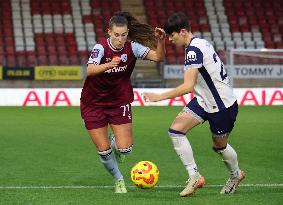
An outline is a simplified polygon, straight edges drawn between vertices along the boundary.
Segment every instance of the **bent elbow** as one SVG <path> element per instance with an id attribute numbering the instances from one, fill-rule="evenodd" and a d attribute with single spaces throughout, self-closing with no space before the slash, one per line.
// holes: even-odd
<path id="1" fill-rule="evenodd" d="M 95 68 L 94 70 L 94 65 L 92 64 L 88 64 L 87 67 L 86 72 L 87 76 L 92 76 L 97 74 L 94 72 Z"/>
<path id="2" fill-rule="evenodd" d="M 189 83 L 185 83 L 187 84 L 184 84 L 184 90 L 185 94 L 190 93 L 194 91 L 194 85 Z"/>
<path id="3" fill-rule="evenodd" d="M 90 70 L 89 65 L 86 70 L 86 75 L 89 76 L 91 75 L 91 68 Z"/>

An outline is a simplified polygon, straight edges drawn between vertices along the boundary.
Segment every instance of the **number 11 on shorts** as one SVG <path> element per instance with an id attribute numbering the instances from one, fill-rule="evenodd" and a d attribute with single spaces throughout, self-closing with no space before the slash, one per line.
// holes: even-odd
<path id="1" fill-rule="evenodd" d="M 131 105 L 127 104 L 119 107 L 123 108 L 123 116 L 126 116 L 126 112 L 128 112 L 128 116 L 130 120 L 131 119 L 130 106 Z"/>

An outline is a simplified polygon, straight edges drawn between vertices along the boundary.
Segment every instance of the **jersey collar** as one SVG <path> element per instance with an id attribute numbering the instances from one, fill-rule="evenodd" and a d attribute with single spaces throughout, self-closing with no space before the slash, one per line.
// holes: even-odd
<path id="1" fill-rule="evenodd" d="M 116 49 L 111 42 L 110 38 L 107 38 L 107 42 L 109 46 L 111 49 L 112 50 L 115 52 L 119 52 L 119 51 L 123 50 L 124 46 L 120 49 Z"/>
<path id="2" fill-rule="evenodd" d="M 186 47 L 189 47 L 193 39 L 198 38 L 194 36 L 195 37 L 192 37 L 189 43 Z"/>

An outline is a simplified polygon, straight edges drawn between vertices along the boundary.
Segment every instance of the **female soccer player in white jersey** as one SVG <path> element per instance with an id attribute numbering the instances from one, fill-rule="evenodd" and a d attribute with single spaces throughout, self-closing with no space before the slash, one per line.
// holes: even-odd
<path id="1" fill-rule="evenodd" d="M 223 64 L 210 43 L 206 40 L 194 37 L 191 31 L 188 19 L 185 14 L 178 12 L 169 17 L 165 25 L 164 30 L 169 36 L 169 40 L 177 46 L 181 47 L 185 47 L 184 83 L 167 92 L 161 94 L 149 93 L 144 93 L 144 100 L 155 102 L 180 96 L 194 91 L 196 96 L 190 101 L 179 115 L 175 119 L 168 131 L 169 136 L 172 140 L 174 148 L 187 170 L 189 175 L 186 187 L 180 194 L 182 197 L 191 195 L 197 189 L 204 185 L 205 181 L 199 172 L 193 156 L 193 152 L 190 143 L 186 137 L 186 133 L 196 126 L 207 120 L 209 123 L 212 136 L 213 150 L 221 156 L 230 173 L 230 177 L 220 192 L 222 194 L 230 194 L 235 192 L 239 184 L 245 177 L 245 173 L 239 169 L 237 155 L 234 149 L 227 143 L 228 137 L 232 130 L 235 122 L 238 111 L 238 105 L 227 75 L 224 69 Z"/>

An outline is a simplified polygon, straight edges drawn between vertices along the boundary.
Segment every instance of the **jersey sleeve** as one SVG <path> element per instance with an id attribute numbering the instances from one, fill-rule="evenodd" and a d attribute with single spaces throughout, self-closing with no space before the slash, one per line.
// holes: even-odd
<path id="1" fill-rule="evenodd" d="M 203 65 L 203 54 L 200 48 L 194 46 L 190 46 L 187 48 L 186 49 L 185 64 L 184 69 L 187 70 L 191 68 L 201 68 Z"/>
<path id="2" fill-rule="evenodd" d="M 150 50 L 150 48 L 142 45 L 142 44 L 135 42 L 131 42 L 132 50 L 136 58 L 139 58 L 144 59 L 146 57 Z"/>
<path id="3" fill-rule="evenodd" d="M 96 44 L 92 50 L 91 54 L 88 60 L 87 64 L 94 64 L 99 65 L 102 57 L 104 56 L 104 49 L 102 45 L 100 44 Z"/>

